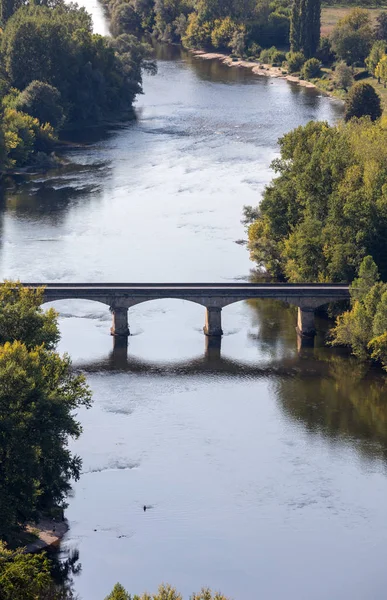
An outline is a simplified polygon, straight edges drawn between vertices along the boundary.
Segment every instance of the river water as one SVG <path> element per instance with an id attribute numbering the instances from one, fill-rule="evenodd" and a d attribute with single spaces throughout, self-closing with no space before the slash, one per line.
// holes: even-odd
<path id="1" fill-rule="evenodd" d="M 224 335 L 221 348 L 208 348 L 202 332 L 204 308 L 181 300 L 146 302 L 130 310 L 131 333 L 128 349 L 114 348 L 109 332 L 111 315 L 104 305 L 77 301 L 57 303 L 62 335 L 60 350 L 70 352 L 76 368 L 83 369 L 94 394 L 93 408 L 78 414 L 84 429 L 82 437 L 70 446 L 83 457 L 83 473 L 66 512 L 70 526 L 63 548 L 79 548 L 82 571 L 73 581 L 82 600 L 102 600 L 118 580 L 132 592 L 153 591 L 162 580 L 174 583 L 186 596 L 206 584 L 238 599 L 378 600 L 386 597 L 387 503 L 387 412 L 385 379 L 342 353 L 324 348 L 324 323 L 312 349 L 297 349 L 294 309 L 269 301 L 239 303 L 223 310 Z M 247 279 L 252 266 L 245 247 L 235 243 L 246 235 L 240 222 L 243 204 L 257 204 L 264 185 L 271 179 L 270 162 L 277 154 L 276 140 L 281 134 L 311 119 L 337 120 L 342 108 L 332 100 L 283 81 L 254 77 L 249 72 L 195 59 L 177 49 L 159 48 L 159 75 L 144 78 L 144 95 L 137 100 L 138 121 L 115 129 L 82 132 L 82 147 L 69 153 L 70 167 L 8 185 L 1 206 L 0 276 L 32 281 L 230 281 Z M 99 31 L 107 25 L 95 0 L 90 5 Z"/>

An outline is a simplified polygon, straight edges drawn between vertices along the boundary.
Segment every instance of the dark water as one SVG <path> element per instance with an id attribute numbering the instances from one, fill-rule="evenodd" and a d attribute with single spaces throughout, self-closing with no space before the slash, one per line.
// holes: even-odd
<path id="1" fill-rule="evenodd" d="M 93 409 L 79 412 L 85 433 L 72 447 L 84 460 L 83 473 L 66 510 L 71 527 L 63 547 L 79 549 L 83 570 L 75 580 L 76 590 L 84 600 L 102 600 L 118 580 L 132 592 L 153 591 L 161 580 L 173 583 L 186 595 L 206 584 L 240 600 L 274 599 L 301 600 L 382 599 L 386 598 L 387 446 L 386 384 L 383 378 L 346 356 L 325 348 L 323 323 L 314 349 L 297 351 L 294 310 L 272 302 L 240 303 L 223 309 L 224 335 L 221 348 L 207 348 L 202 331 L 204 312 L 201 306 L 174 300 L 145 303 L 130 310 L 131 332 L 128 349 L 112 349 L 109 311 L 102 305 L 78 301 L 58 303 L 62 336 L 60 351 L 69 351 L 77 367 L 84 369 L 94 393 Z M 247 279 L 251 266 L 246 249 L 234 242 L 245 235 L 240 221 L 243 204 L 257 204 L 263 187 L 273 177 L 268 165 L 277 154 L 276 140 L 282 133 L 311 119 L 337 120 L 341 106 L 316 93 L 280 81 L 255 78 L 244 70 L 230 69 L 165 48 L 160 50 L 159 76 L 145 79 L 144 94 L 137 102 L 139 121 L 114 130 L 84 132 L 80 139 L 91 142 L 70 153 L 71 167 L 7 188 L 1 211 L 0 276 L 46 281 L 220 281 Z M 153 507 L 144 513 L 143 504 Z"/>

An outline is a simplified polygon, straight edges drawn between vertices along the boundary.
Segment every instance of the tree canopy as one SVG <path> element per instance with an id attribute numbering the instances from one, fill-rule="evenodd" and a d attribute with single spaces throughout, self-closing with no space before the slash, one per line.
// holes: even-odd
<path id="1" fill-rule="evenodd" d="M 387 172 L 387 131 L 382 121 L 374 123 L 367 119 L 354 120 L 333 127 L 323 122 L 311 122 L 292 131 L 280 139 L 281 157 L 272 163 L 277 176 L 266 189 L 257 211 L 247 211 L 250 223 L 248 231 L 251 257 L 260 267 L 264 267 L 274 276 L 292 281 L 329 282 L 351 281 L 355 276 L 363 258 L 369 254 L 373 257 L 383 278 L 387 278 L 387 198 L 386 194 Z"/>
<path id="2" fill-rule="evenodd" d="M 347 121 L 353 118 L 370 117 L 371 121 L 374 121 L 380 117 L 382 113 L 380 96 L 378 95 L 373 86 L 364 82 L 357 82 L 351 88 L 346 99 L 345 112 L 345 120 Z"/>

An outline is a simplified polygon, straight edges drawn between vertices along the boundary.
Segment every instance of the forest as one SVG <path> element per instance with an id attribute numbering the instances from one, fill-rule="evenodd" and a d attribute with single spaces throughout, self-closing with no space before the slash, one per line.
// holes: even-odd
<path id="1" fill-rule="evenodd" d="M 78 127 L 132 114 L 132 105 L 136 95 L 142 93 L 142 70 L 155 71 L 156 67 L 149 46 L 131 35 L 126 34 L 111 38 L 93 34 L 91 17 L 85 10 L 73 4 L 66 4 L 61 0 L 56 0 L 48 5 L 34 3 L 20 6 L 15 2 L 3 2 L 1 14 L 3 26 L 0 42 L 1 62 L 0 83 L 1 118 L 0 137 L 0 172 L 32 165 L 36 167 L 50 166 L 54 160 L 51 154 L 57 141 L 59 132 L 65 127 Z"/>

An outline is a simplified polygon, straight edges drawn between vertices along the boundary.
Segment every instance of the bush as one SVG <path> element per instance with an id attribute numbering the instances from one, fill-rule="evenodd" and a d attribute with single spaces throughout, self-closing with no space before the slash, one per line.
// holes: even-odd
<path id="1" fill-rule="evenodd" d="M 252 42 L 248 47 L 247 51 L 248 55 L 254 57 L 258 58 L 260 55 L 262 51 L 262 49 L 260 45 L 254 42 Z"/>
<path id="2" fill-rule="evenodd" d="M 294 73 L 300 71 L 306 60 L 304 54 L 301 52 L 289 52 L 286 56 L 288 69 L 289 73 Z"/>
<path id="3" fill-rule="evenodd" d="M 32 81 L 17 98 L 15 104 L 16 109 L 38 119 L 41 124 L 48 123 L 52 125 L 57 131 L 64 122 L 64 112 L 61 103 L 61 96 L 59 91 L 55 87 L 40 81 Z"/>
<path id="4" fill-rule="evenodd" d="M 278 52 L 276 47 L 270 47 L 272 48 L 262 50 L 262 51 L 260 55 L 260 62 L 266 64 L 271 64 L 274 53 Z"/>
<path id="5" fill-rule="evenodd" d="M 346 91 L 352 86 L 353 82 L 353 76 L 351 68 L 347 66 L 345 62 L 343 61 L 336 65 L 334 76 L 334 83 L 337 88 L 344 89 Z"/>
<path id="6" fill-rule="evenodd" d="M 278 50 L 274 51 L 271 58 L 271 62 L 273 65 L 275 64 L 280 66 L 286 59 L 286 55 L 282 52 Z"/>
<path id="7" fill-rule="evenodd" d="M 366 116 L 369 116 L 372 121 L 378 119 L 382 113 L 380 97 L 375 90 L 370 84 L 363 82 L 357 82 L 350 90 L 346 102 L 345 117 L 345 121 L 347 121 L 354 117 L 359 118 Z"/>
<path id="8" fill-rule="evenodd" d="M 320 72 L 320 62 L 319 60 L 315 58 L 311 58 L 305 62 L 302 68 L 301 74 L 304 79 L 310 79 L 318 76 Z"/>

